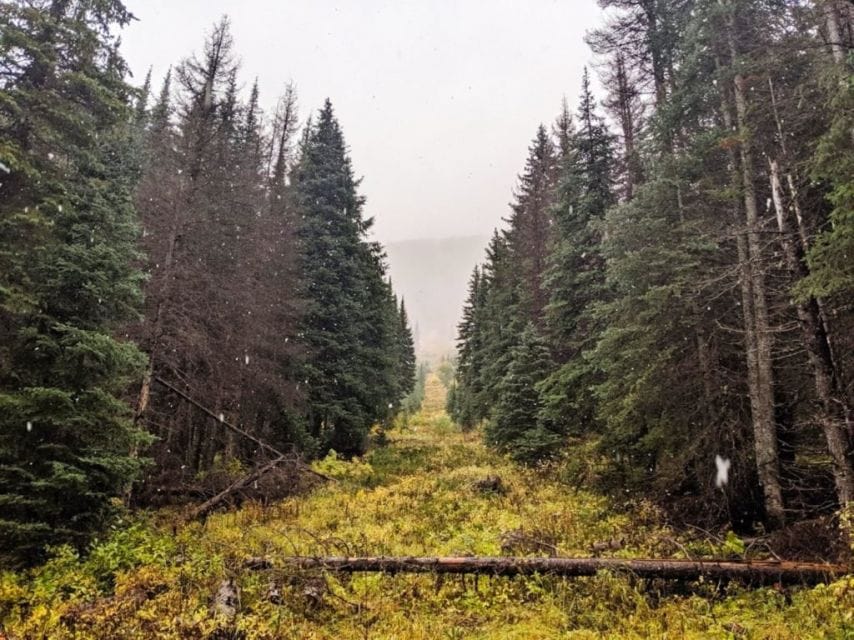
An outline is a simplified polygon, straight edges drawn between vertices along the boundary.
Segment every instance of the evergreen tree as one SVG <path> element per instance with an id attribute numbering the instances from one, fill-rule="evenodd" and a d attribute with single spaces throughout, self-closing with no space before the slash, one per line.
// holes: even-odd
<path id="1" fill-rule="evenodd" d="M 800 287 L 801 296 L 813 295 L 824 298 L 836 295 L 851 295 L 854 289 L 854 220 L 854 156 L 851 152 L 851 146 L 854 142 L 854 78 L 849 63 L 843 63 L 825 71 L 824 83 L 829 87 L 825 99 L 833 115 L 827 131 L 819 141 L 815 156 L 812 160 L 814 180 L 825 182 L 829 187 L 827 196 L 833 208 L 829 218 L 830 225 L 823 229 L 808 253 L 810 273 Z"/>
<path id="2" fill-rule="evenodd" d="M 549 337 L 560 366 L 543 386 L 544 400 L 543 419 L 566 431 L 579 433 L 593 426 L 595 403 L 589 392 L 597 373 L 583 352 L 594 344 L 599 331 L 593 307 L 606 298 L 605 265 L 601 249 L 603 221 L 607 210 L 614 202 L 612 169 L 614 165 L 612 136 L 597 111 L 590 85 L 589 76 L 585 70 L 577 119 L 579 130 L 571 135 L 571 149 L 562 159 L 554 216 L 556 221 L 554 246 L 544 281 L 550 297 L 546 312 Z"/>
<path id="3" fill-rule="evenodd" d="M 482 277 L 480 268 L 475 267 L 470 279 L 467 298 L 463 310 L 462 320 L 458 326 L 458 361 L 454 384 L 449 392 L 449 414 L 465 429 L 470 429 L 487 416 L 487 408 L 483 400 L 482 378 L 484 362 L 484 330 L 485 318 L 483 317 L 487 291 L 487 284 Z"/>
<path id="4" fill-rule="evenodd" d="M 405 305 L 405 301 L 401 298 L 396 320 L 398 328 L 396 337 L 397 351 L 397 366 L 395 374 L 398 388 L 398 400 L 401 400 L 413 391 L 416 383 L 417 367 L 414 341 Z"/>
<path id="5" fill-rule="evenodd" d="M 854 497 L 854 449 L 851 445 L 852 331 L 849 297 L 850 142 L 850 75 L 851 14 L 840 3 L 763 0 L 601 0 L 610 10 L 605 27 L 590 33 L 589 42 L 606 63 L 607 107 L 620 125 L 622 158 L 615 158 L 616 144 L 597 112 L 587 74 L 575 122 L 565 106 L 556 124 L 558 174 L 549 253 L 542 281 L 549 298 L 541 329 L 558 369 L 535 384 L 520 374 L 522 326 L 532 319 L 527 295 L 536 291 L 528 269 L 536 248 L 519 240 L 527 211 L 518 198 L 507 232 L 493 236 L 486 264 L 471 282 L 458 343 L 460 361 L 451 406 L 458 421 L 488 417 L 487 438 L 510 453 L 527 427 L 550 435 L 536 456 L 559 450 L 566 434 L 593 441 L 606 464 L 604 478 L 672 504 L 674 494 L 691 496 L 696 517 L 748 528 L 760 520 L 774 528 L 796 513 L 817 513 L 833 491 L 843 507 Z M 735 472 L 723 492 L 715 485 L 712 451 L 731 459 Z M 814 499 L 797 490 L 805 477 L 821 485 Z"/>
<path id="6" fill-rule="evenodd" d="M 300 216 L 298 235 L 299 260 L 303 274 L 302 295 L 306 302 L 301 331 L 301 340 L 308 352 L 304 368 L 308 400 L 308 421 L 311 432 L 323 445 L 344 453 L 362 452 L 368 431 L 373 423 L 388 418 L 389 410 L 402 398 L 395 374 L 400 372 L 394 340 L 399 339 L 401 319 L 385 276 L 380 247 L 364 240 L 372 221 L 362 216 L 364 200 L 357 192 L 358 182 L 354 177 L 341 130 L 328 99 L 302 145 L 301 156 L 293 175 L 296 203 Z"/>
<path id="7" fill-rule="evenodd" d="M 537 333 L 533 324 L 529 323 L 520 336 L 518 344 L 511 349 L 506 373 L 497 387 L 498 397 L 492 416 L 485 429 L 486 442 L 496 449 L 509 453 L 514 460 L 530 464 L 537 462 L 558 452 L 562 439 L 561 435 L 547 428 L 540 422 L 541 402 L 538 386 L 550 374 L 552 367 L 548 348 L 545 342 Z"/>
<path id="8" fill-rule="evenodd" d="M 71 543 L 81 548 L 104 523 L 111 511 L 111 502 L 136 475 L 140 463 L 128 454 L 144 437 L 132 427 L 129 408 L 120 399 L 128 383 L 140 373 L 144 359 L 134 346 L 114 340 L 110 334 L 133 316 L 140 301 L 140 274 L 134 267 L 137 230 L 132 194 L 138 175 L 139 152 L 134 145 L 130 87 L 124 82 L 126 71 L 112 31 L 129 23 L 131 15 L 118 0 L 54 0 L 33 6 L 28 3 L 5 3 L 0 18 L 0 65 L 3 69 L 0 91 L 0 165 L 5 173 L 0 188 L 0 501 L 0 560 L 3 564 L 39 560 L 46 544 Z"/>
<path id="9" fill-rule="evenodd" d="M 291 86 L 271 136 L 265 129 L 258 86 L 253 86 L 246 102 L 241 98 L 240 81 L 227 19 L 213 26 L 200 53 L 181 62 L 175 71 L 176 86 L 173 92 L 171 70 L 148 117 L 143 176 L 135 197 L 145 231 L 141 243 L 147 257 L 144 318 L 128 330 L 150 356 L 150 364 L 138 396 L 136 421 L 161 437 L 150 452 L 158 463 L 136 495 L 141 500 L 156 496 L 160 487 L 179 478 L 188 485 L 196 484 L 199 471 L 208 471 L 222 460 L 234 458 L 252 465 L 265 454 L 201 412 L 184 407 L 176 412 L 174 393 L 151 383 L 157 377 L 180 386 L 186 383 L 193 398 L 282 450 L 292 447 L 311 454 L 315 445 L 304 429 L 296 380 L 300 348 L 295 339 L 300 306 L 294 282 L 298 279 L 295 245 L 296 214 L 287 173 L 294 161 L 292 147 L 296 129 L 296 94 Z M 275 171 L 270 160 L 277 155 Z"/>
<path id="10" fill-rule="evenodd" d="M 480 407 L 480 415 L 475 416 L 480 420 L 487 418 L 498 399 L 498 385 L 503 378 L 509 363 L 510 351 L 518 342 L 519 338 L 527 323 L 520 312 L 516 265 L 506 234 L 495 232 L 487 249 L 487 259 L 482 271 L 481 282 L 483 301 L 479 322 L 482 326 L 482 337 L 478 351 L 480 396 L 476 407 Z"/>
<path id="11" fill-rule="evenodd" d="M 514 202 L 511 206 L 511 215 L 507 220 L 509 227 L 507 232 L 508 244 L 518 271 L 516 281 L 519 312 L 524 322 L 531 322 L 540 327 L 544 321 L 543 312 L 547 302 L 547 294 L 543 286 L 543 280 L 549 249 L 557 158 L 553 144 L 544 126 L 540 125 L 529 149 L 529 153 L 523 173 L 519 177 Z"/>

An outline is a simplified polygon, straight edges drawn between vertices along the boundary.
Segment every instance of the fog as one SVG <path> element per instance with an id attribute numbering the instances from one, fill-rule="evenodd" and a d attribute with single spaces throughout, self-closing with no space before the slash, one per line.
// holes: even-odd
<path id="1" fill-rule="evenodd" d="M 507 213 L 515 178 L 525 159 L 527 146 L 540 122 L 552 123 L 565 94 L 574 106 L 584 65 L 592 58 L 582 39 L 585 31 L 602 21 L 595 0 L 497 0 L 439 1 L 365 0 L 346 2 L 323 0 L 130 0 L 129 6 L 138 19 L 124 32 L 122 49 L 138 83 L 151 65 L 156 84 L 171 65 L 200 48 L 206 31 L 222 14 L 229 14 L 244 81 L 259 80 L 263 105 L 270 111 L 287 80 L 297 85 L 303 119 L 330 96 L 341 122 L 367 202 L 366 214 L 375 218 L 374 236 L 384 244 L 409 239 L 488 236 Z M 446 307 L 436 312 L 458 314 L 463 287 L 473 263 L 460 259 L 456 269 L 435 269 L 443 251 L 418 253 L 424 272 L 434 271 L 430 286 L 406 286 L 409 297 L 420 295 Z M 411 283 L 415 265 L 405 264 L 407 251 L 393 251 L 391 276 Z M 433 317 L 413 317 L 425 335 L 447 335 L 447 329 L 435 327 Z M 437 271 L 447 275 L 447 282 L 436 277 Z M 410 301 L 419 311 L 424 302 Z"/>

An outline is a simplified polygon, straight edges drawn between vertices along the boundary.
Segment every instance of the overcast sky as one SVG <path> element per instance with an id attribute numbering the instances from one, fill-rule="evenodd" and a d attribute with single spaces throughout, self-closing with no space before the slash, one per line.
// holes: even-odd
<path id="1" fill-rule="evenodd" d="M 600 11 L 591 0 L 125 0 L 138 19 L 123 34 L 123 51 L 138 82 L 152 65 L 156 84 L 170 65 L 200 48 L 205 33 L 222 14 L 229 14 L 245 85 L 258 76 L 264 107 L 269 111 L 288 79 L 297 85 L 303 119 L 330 96 L 341 123 L 368 203 L 366 213 L 376 218 L 375 236 L 383 242 L 411 238 L 488 234 L 506 214 L 514 183 L 539 122 L 552 123 L 565 93 L 574 109 L 583 68 L 592 58 L 583 40 L 584 32 L 600 22 Z"/>

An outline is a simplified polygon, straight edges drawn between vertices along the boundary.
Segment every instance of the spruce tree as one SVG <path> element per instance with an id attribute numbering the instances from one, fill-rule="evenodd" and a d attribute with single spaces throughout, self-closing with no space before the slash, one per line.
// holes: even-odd
<path id="1" fill-rule="evenodd" d="M 510 351 L 517 343 L 527 323 L 520 311 L 516 264 L 506 234 L 495 232 L 487 249 L 487 260 L 482 270 L 483 296 L 481 318 L 482 334 L 478 357 L 480 364 L 479 381 L 481 392 L 477 405 L 480 421 L 488 416 L 498 397 L 498 385 L 503 378 L 509 363 Z"/>
<path id="2" fill-rule="evenodd" d="M 398 402 L 410 394 L 414 389 L 416 383 L 417 369 L 415 347 L 404 299 L 401 298 L 396 318 L 398 327 L 396 336 L 397 352 L 397 365 L 395 374 L 397 385 Z"/>
<path id="3" fill-rule="evenodd" d="M 596 376 L 595 370 L 584 356 L 584 351 L 594 345 L 599 330 L 594 313 L 594 306 L 606 298 L 605 265 L 601 249 L 603 223 L 606 211 L 615 201 L 613 182 L 613 139 L 603 119 L 598 114 L 588 75 L 585 71 L 580 102 L 576 119 L 579 128 L 571 136 L 571 145 L 561 160 L 557 200 L 555 207 L 555 240 L 544 282 L 550 296 L 546 317 L 549 336 L 560 366 L 542 387 L 545 397 L 543 418 L 559 428 L 577 433 L 592 427 L 595 404 L 589 390 Z"/>
<path id="4" fill-rule="evenodd" d="M 542 406 L 538 387 L 551 372 L 552 364 L 547 345 L 537 332 L 533 324 L 529 323 L 521 334 L 518 344 L 510 350 L 508 365 L 504 376 L 497 386 L 497 401 L 485 431 L 486 442 L 497 450 L 506 452 L 517 461 L 532 464 L 558 453 L 562 439 L 560 434 L 544 426 L 539 418 Z"/>
<path id="5" fill-rule="evenodd" d="M 484 335 L 485 327 L 484 309 L 487 293 L 487 284 L 479 267 L 475 267 L 469 281 L 468 295 L 462 313 L 462 318 L 458 326 L 458 362 L 455 374 L 455 383 L 449 393 L 449 411 L 453 418 L 465 429 L 470 429 L 487 416 L 487 410 L 483 398 Z"/>
<path id="6" fill-rule="evenodd" d="M 850 148 L 854 141 L 854 75 L 851 71 L 852 64 L 844 63 L 825 71 L 824 83 L 828 86 L 826 101 L 832 116 L 829 128 L 820 139 L 812 163 L 812 177 L 817 181 L 825 182 L 829 187 L 827 197 L 833 208 L 829 218 L 830 223 L 817 237 L 807 256 L 811 272 L 799 286 L 799 294 L 804 298 L 811 296 L 826 298 L 836 295 L 850 296 L 854 290 L 854 196 L 854 158 Z"/>
<path id="7" fill-rule="evenodd" d="M 128 454 L 143 437 L 132 427 L 129 408 L 120 398 L 128 383 L 140 373 L 144 360 L 135 347 L 110 337 L 120 324 L 132 318 L 140 301 L 140 274 L 134 267 L 137 231 L 132 195 L 138 172 L 139 154 L 134 144 L 131 95 L 113 31 L 127 24 L 132 16 L 118 0 L 54 0 L 37 7 L 6 3 L 0 16 L 0 66 L 19 69 L 15 75 L 4 74 L 0 103 L 0 162 L 5 171 L 0 188 L 0 451 L 0 563 L 32 562 L 42 557 L 46 544 L 69 543 L 81 548 L 109 517 L 112 497 L 119 495 L 137 473 L 140 463 Z"/>
<path id="8" fill-rule="evenodd" d="M 372 222 L 362 216 L 364 200 L 359 194 L 342 133 L 328 99 L 302 143 L 300 159 L 293 173 L 295 202 L 299 212 L 298 248 L 300 268 L 303 274 L 301 295 L 307 303 L 299 335 L 307 351 L 303 377 L 307 395 L 309 429 L 322 445 L 344 453 L 359 453 L 363 448 L 371 423 L 388 418 L 390 406 L 401 399 L 396 393 L 394 338 L 400 334 L 400 320 L 390 287 L 386 282 L 382 254 L 379 246 L 364 239 Z"/>
<path id="9" fill-rule="evenodd" d="M 549 251 L 557 160 L 553 143 L 544 126 L 540 125 L 530 147 L 524 170 L 519 177 L 514 201 L 511 206 L 511 215 L 507 220 L 509 226 L 507 234 L 510 249 L 518 272 L 517 279 L 519 312 L 525 322 L 532 322 L 537 326 L 542 326 L 548 296 L 543 285 L 543 280 Z"/>

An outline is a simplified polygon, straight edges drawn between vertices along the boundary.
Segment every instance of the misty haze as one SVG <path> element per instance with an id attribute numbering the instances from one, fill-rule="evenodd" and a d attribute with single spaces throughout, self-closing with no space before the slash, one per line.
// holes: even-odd
<path id="1" fill-rule="evenodd" d="M 854 638 L 854 5 L 850 0 L 180 0 L 0 0 L 0 640 L 47 638 L 277 639 Z"/>

